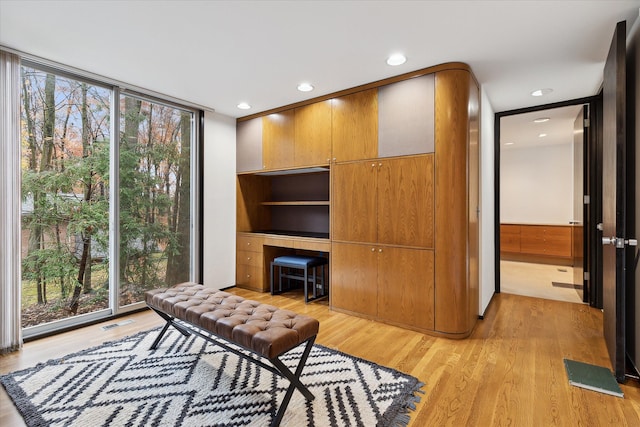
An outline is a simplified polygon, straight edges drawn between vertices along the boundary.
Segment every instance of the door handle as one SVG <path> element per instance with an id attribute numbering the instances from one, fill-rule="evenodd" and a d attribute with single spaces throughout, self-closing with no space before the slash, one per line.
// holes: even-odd
<path id="1" fill-rule="evenodd" d="M 602 240 L 602 244 L 605 245 L 612 245 L 616 247 L 617 248 L 624 248 L 626 245 L 631 246 L 635 246 L 639 245 L 637 239 L 626 239 L 614 237 L 606 238 L 608 237 L 603 237 Z"/>

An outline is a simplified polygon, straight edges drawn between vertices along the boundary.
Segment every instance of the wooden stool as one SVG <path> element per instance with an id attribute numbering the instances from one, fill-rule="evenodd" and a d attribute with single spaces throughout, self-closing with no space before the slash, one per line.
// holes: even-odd
<path id="1" fill-rule="evenodd" d="M 297 255 L 277 256 L 270 264 L 271 295 L 275 295 L 283 292 L 282 285 L 282 279 L 285 278 L 292 280 L 302 281 L 304 289 L 305 303 L 328 296 L 328 293 L 325 284 L 325 267 L 328 263 L 327 259 L 323 257 L 317 257 Z M 278 289 L 276 290 L 274 286 L 274 267 L 279 267 L 278 282 Z M 309 296 L 308 287 L 309 282 L 312 284 L 312 297 Z M 322 271 L 318 278 L 316 271 L 317 267 L 322 267 Z M 302 270 L 302 272 L 297 274 L 292 274 L 291 269 Z M 309 269 L 311 269 L 311 275 L 309 275 Z M 287 271 L 282 271 L 285 267 Z"/>

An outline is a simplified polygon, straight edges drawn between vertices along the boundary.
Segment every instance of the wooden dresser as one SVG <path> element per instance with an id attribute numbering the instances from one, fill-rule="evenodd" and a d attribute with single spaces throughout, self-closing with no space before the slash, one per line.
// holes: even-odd
<path id="1" fill-rule="evenodd" d="M 501 258 L 507 260 L 544 263 L 564 265 L 572 265 L 573 259 L 573 225 L 526 224 L 500 224 L 500 244 Z"/>

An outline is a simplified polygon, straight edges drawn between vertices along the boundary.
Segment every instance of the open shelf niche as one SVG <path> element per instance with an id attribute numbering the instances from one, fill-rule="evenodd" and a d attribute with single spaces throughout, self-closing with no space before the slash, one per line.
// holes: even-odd
<path id="1" fill-rule="evenodd" d="M 329 168 L 308 168 L 273 172 L 238 175 L 238 231 L 322 238 L 329 238 L 330 180 Z"/>

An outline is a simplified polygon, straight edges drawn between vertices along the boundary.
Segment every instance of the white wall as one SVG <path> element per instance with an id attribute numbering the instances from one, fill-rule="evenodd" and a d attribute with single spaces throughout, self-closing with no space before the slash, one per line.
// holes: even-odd
<path id="1" fill-rule="evenodd" d="M 203 225 L 203 284 L 208 287 L 223 288 L 235 285 L 236 176 L 236 120 L 230 117 L 215 113 L 205 113 L 204 124 L 204 165 L 203 190 L 204 216 L 201 220 Z"/>
<path id="2" fill-rule="evenodd" d="M 494 206 L 495 202 L 494 191 L 494 111 L 484 91 L 481 89 L 480 158 L 480 246 L 479 265 L 480 283 L 479 314 L 483 315 L 495 291 L 495 211 Z"/>
<path id="3" fill-rule="evenodd" d="M 534 147 L 501 147 L 500 176 L 500 223 L 569 224 L 573 219 L 573 153 L 572 140 L 566 144 Z"/>

